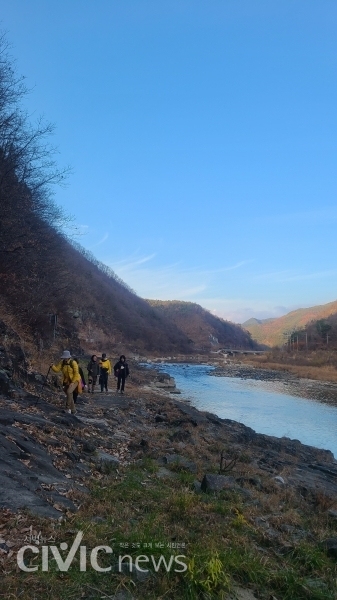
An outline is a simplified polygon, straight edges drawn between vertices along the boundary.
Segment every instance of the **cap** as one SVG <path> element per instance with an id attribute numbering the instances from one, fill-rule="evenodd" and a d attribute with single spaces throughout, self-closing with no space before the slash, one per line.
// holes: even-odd
<path id="1" fill-rule="evenodd" d="M 61 357 L 61 359 L 67 359 L 71 358 L 71 355 L 69 351 L 68 350 L 64 350 L 66 351 L 63 351 L 63 353 Z"/>

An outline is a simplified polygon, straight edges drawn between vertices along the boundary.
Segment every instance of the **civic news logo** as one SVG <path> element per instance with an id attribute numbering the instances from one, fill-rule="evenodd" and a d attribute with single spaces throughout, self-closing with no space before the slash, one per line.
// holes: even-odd
<path id="1" fill-rule="evenodd" d="M 66 542 L 61 542 L 58 548 L 56 545 L 45 545 L 39 546 L 31 544 L 27 544 L 19 549 L 17 555 L 17 563 L 19 568 L 24 572 L 31 573 L 40 570 L 44 572 L 48 572 L 50 567 L 50 561 L 55 561 L 59 571 L 67 572 L 71 566 L 76 555 L 78 555 L 79 561 L 79 571 L 84 572 L 88 570 L 89 564 L 96 572 L 104 573 L 116 570 L 119 572 L 125 572 L 125 564 L 131 573 L 135 567 L 140 572 L 148 572 L 151 568 L 156 572 L 164 568 L 168 573 L 172 570 L 177 573 L 184 573 L 187 569 L 186 556 L 172 554 L 168 557 L 161 554 L 158 556 L 142 554 L 135 557 L 129 554 L 114 556 L 114 564 L 103 566 L 107 561 L 106 555 L 114 555 L 114 551 L 110 546 L 104 545 L 97 546 L 90 550 L 85 545 L 81 545 L 83 537 L 83 532 L 79 530 L 70 548 Z M 32 562 L 39 563 L 33 565 Z"/>

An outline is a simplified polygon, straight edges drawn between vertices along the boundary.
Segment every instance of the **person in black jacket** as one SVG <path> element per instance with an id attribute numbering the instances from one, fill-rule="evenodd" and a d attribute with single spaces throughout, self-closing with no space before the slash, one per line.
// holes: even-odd
<path id="1" fill-rule="evenodd" d="M 97 381 L 97 379 L 100 373 L 100 366 L 97 357 L 97 355 L 92 355 L 90 361 L 87 366 L 88 376 L 88 381 L 89 387 L 88 392 L 94 393 L 95 386 Z"/>
<path id="2" fill-rule="evenodd" d="M 124 355 L 121 355 L 119 360 L 114 366 L 114 374 L 116 378 L 117 376 L 117 394 L 120 389 L 122 395 L 124 393 L 125 381 L 129 374 L 129 370 L 128 365 L 126 362 L 126 359 Z"/>

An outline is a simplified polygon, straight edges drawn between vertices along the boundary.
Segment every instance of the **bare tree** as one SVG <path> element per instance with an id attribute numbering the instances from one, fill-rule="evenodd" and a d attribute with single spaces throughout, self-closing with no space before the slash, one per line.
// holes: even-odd
<path id="1" fill-rule="evenodd" d="M 54 127 L 40 118 L 35 124 L 31 123 L 29 116 L 22 106 L 22 100 L 28 92 L 24 82 L 24 78 L 16 75 L 6 36 L 3 33 L 0 37 L 0 207 L 1 211 L 0 228 L 0 285 L 2 292 L 19 313 L 23 313 L 28 321 L 46 308 L 48 299 L 56 300 L 61 276 L 65 270 L 61 260 L 63 240 L 61 233 L 62 227 L 70 219 L 53 201 L 53 185 L 63 184 L 70 168 L 59 169 L 56 163 L 56 149 L 49 141 Z M 62 284 L 68 285 L 70 277 L 64 277 Z"/>
<path id="2" fill-rule="evenodd" d="M 50 137 L 54 129 L 52 124 L 45 122 L 43 118 L 39 118 L 36 124 L 32 124 L 26 111 L 22 109 L 21 103 L 24 96 L 28 94 L 23 78 L 16 75 L 14 67 L 14 63 L 9 54 L 9 46 L 6 37 L 3 33 L 0 37 L 0 201 L 2 209 L 6 203 L 10 191 L 13 200 L 13 185 L 17 188 L 15 192 L 18 201 L 27 205 L 43 219 L 59 228 L 66 217 L 61 209 L 52 202 L 52 185 L 57 184 L 63 184 L 70 171 L 69 167 L 62 169 L 58 169 L 55 158 L 57 150 L 50 142 Z"/>

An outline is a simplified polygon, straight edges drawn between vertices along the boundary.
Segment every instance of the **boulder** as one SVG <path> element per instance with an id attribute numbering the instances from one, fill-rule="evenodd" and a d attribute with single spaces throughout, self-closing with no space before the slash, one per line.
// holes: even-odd
<path id="1" fill-rule="evenodd" d="M 1 369 L 0 370 L 0 392 L 7 395 L 10 391 L 12 388 L 12 384 L 10 378 L 5 370 Z"/>
<path id="2" fill-rule="evenodd" d="M 108 473 L 112 471 L 117 469 L 120 463 L 119 459 L 105 452 L 101 451 L 100 451 L 95 459 L 95 462 L 101 471 L 105 473 Z"/>
<path id="3" fill-rule="evenodd" d="M 273 480 L 277 483 L 283 486 L 285 485 L 285 480 L 280 476 L 277 476 L 273 477 Z"/>
<path id="4" fill-rule="evenodd" d="M 155 421 L 156 423 L 165 422 L 167 420 L 165 416 L 158 414 L 156 414 L 155 417 Z"/>
<path id="5" fill-rule="evenodd" d="M 196 464 L 192 461 L 180 455 L 176 454 L 169 454 L 163 457 L 163 463 L 169 466 L 174 467 L 178 470 L 187 471 L 191 473 L 197 473 L 197 468 Z"/>
<path id="6" fill-rule="evenodd" d="M 83 452 L 88 453 L 94 453 L 96 450 L 96 446 L 92 442 L 85 440 L 83 440 L 82 447 Z"/>
<path id="7" fill-rule="evenodd" d="M 167 478 L 172 479 L 177 477 L 177 475 L 168 469 L 164 467 L 160 467 L 157 472 L 156 475 L 159 479 L 163 479 Z"/>
<path id="8" fill-rule="evenodd" d="M 205 474 L 205 475 L 201 483 L 201 487 L 202 491 L 207 492 L 216 492 L 220 491 L 224 489 L 232 489 L 236 487 L 236 482 L 234 477 L 230 476 L 221 475 L 213 474 Z"/>
<path id="9" fill-rule="evenodd" d="M 327 554 L 329 557 L 337 559 L 337 537 L 332 537 L 326 539 L 321 542 L 320 546 Z"/>

